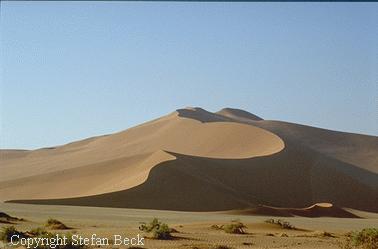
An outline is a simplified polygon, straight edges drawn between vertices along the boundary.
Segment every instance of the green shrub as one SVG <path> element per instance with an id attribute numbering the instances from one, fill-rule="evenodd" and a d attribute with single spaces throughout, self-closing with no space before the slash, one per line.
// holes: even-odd
<path id="1" fill-rule="evenodd" d="M 49 218 L 46 223 L 46 227 L 49 227 L 51 229 L 61 230 L 68 229 L 68 227 L 60 221 L 52 218 Z"/>
<path id="2" fill-rule="evenodd" d="M 227 233 L 236 234 L 245 234 L 244 228 L 246 228 L 246 227 L 243 223 L 239 222 L 231 222 L 233 223 L 229 224 L 223 226 L 223 230 Z"/>
<path id="3" fill-rule="evenodd" d="M 281 226 L 281 228 L 286 229 L 295 229 L 297 228 L 288 222 L 280 219 L 274 220 L 276 219 L 269 219 L 265 221 L 266 223 L 273 224 Z"/>
<path id="4" fill-rule="evenodd" d="M 146 224 L 147 223 L 142 223 L 139 229 L 147 233 L 151 233 L 152 234 L 152 238 L 156 239 L 165 240 L 172 239 L 172 237 L 171 233 L 173 232 L 171 228 L 166 224 L 161 222 L 156 218 L 154 218 L 150 223 Z"/>
<path id="5" fill-rule="evenodd" d="M 16 229 L 14 226 L 9 226 L 7 227 L 3 227 L 0 232 L 0 240 L 7 242 L 10 242 L 13 235 L 18 235 L 21 237 L 19 238 L 25 237 L 23 233 L 17 230 Z"/>
<path id="6" fill-rule="evenodd" d="M 354 232 L 351 234 L 350 241 L 353 246 L 365 249 L 378 249 L 378 229 L 374 228 L 366 228 L 358 232 Z"/>
<path id="7" fill-rule="evenodd" d="M 168 225 L 163 223 L 163 224 L 160 225 L 160 228 L 155 230 L 153 234 L 153 237 L 157 239 L 167 240 L 172 238 L 171 234 L 171 230 L 168 226 Z"/>
<path id="8" fill-rule="evenodd" d="M 220 226 L 220 225 L 213 224 L 211 227 L 212 229 L 217 230 L 223 230 L 223 225 Z"/>

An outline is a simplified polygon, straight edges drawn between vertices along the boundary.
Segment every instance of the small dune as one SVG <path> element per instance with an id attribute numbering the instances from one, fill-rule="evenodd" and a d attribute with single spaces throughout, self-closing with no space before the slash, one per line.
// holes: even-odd
<path id="1" fill-rule="evenodd" d="M 326 217 L 349 218 L 360 218 L 360 217 L 340 207 L 337 207 L 330 203 L 317 203 L 311 206 L 303 208 L 284 208 L 261 205 L 255 208 L 244 210 L 231 211 L 231 213 L 249 215 L 261 215 L 266 216 L 287 217 L 292 217 L 296 216 L 307 217 Z"/>

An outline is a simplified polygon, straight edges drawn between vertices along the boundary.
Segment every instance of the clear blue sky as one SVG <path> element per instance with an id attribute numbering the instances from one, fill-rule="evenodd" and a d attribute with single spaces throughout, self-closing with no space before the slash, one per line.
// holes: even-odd
<path id="1" fill-rule="evenodd" d="M 247 110 L 266 119 L 282 120 L 343 131 L 378 135 L 378 14 L 378 3 L 162 3 L 104 2 L 1 2 L 1 121 L 0 148 L 34 148 L 57 145 L 92 136 L 115 132 L 166 114 L 184 106 L 199 106 L 211 111 L 216 111 L 224 107 L 234 107 Z"/>

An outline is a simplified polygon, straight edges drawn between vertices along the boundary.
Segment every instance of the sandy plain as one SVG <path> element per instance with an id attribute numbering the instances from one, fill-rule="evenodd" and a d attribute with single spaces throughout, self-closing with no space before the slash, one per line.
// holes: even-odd
<path id="1" fill-rule="evenodd" d="M 345 239 L 345 234 L 351 231 L 358 230 L 368 227 L 378 228 L 378 214 L 354 211 L 365 218 L 361 219 L 351 218 L 330 218 L 282 217 L 282 219 L 289 222 L 300 230 L 287 230 L 264 222 L 269 216 L 238 215 L 221 212 L 186 212 L 151 210 L 115 208 L 81 207 L 71 206 L 33 205 L 2 203 L 0 209 L 10 215 L 27 220 L 15 223 L 16 228 L 23 231 L 38 227 L 43 227 L 48 218 L 57 218 L 73 229 L 67 230 L 55 230 L 54 233 L 76 233 L 88 238 L 94 233 L 101 237 L 111 238 L 115 233 L 127 237 L 133 237 L 138 234 L 147 235 L 137 229 L 141 222 L 147 222 L 155 217 L 175 228 L 179 233 L 174 233 L 175 239 L 164 241 L 146 238 L 143 248 L 156 249 L 168 248 L 172 249 L 185 248 L 191 249 L 198 248 L 213 248 L 217 245 L 227 246 L 231 248 L 330 248 L 340 248 L 339 246 Z M 227 224 L 236 219 L 241 220 L 247 227 L 245 235 L 230 234 L 211 228 L 214 224 L 218 225 Z M 108 248 L 128 248 L 127 246 L 111 247 Z M 324 236 L 324 232 L 329 232 L 332 236 Z M 10 224 L 0 224 L 1 228 Z"/>

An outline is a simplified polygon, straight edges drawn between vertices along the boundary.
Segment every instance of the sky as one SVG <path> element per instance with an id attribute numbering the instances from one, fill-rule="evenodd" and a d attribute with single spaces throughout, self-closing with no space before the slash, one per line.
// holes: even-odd
<path id="1" fill-rule="evenodd" d="M 0 148 L 33 149 L 63 144 L 93 136 L 117 132 L 188 106 L 198 106 L 210 111 L 217 111 L 225 107 L 241 108 L 266 119 L 287 121 L 335 130 L 374 135 L 378 134 L 378 3 L 282 3 L 130 2 L 7 2 L 1 1 L 1 29 Z"/>

